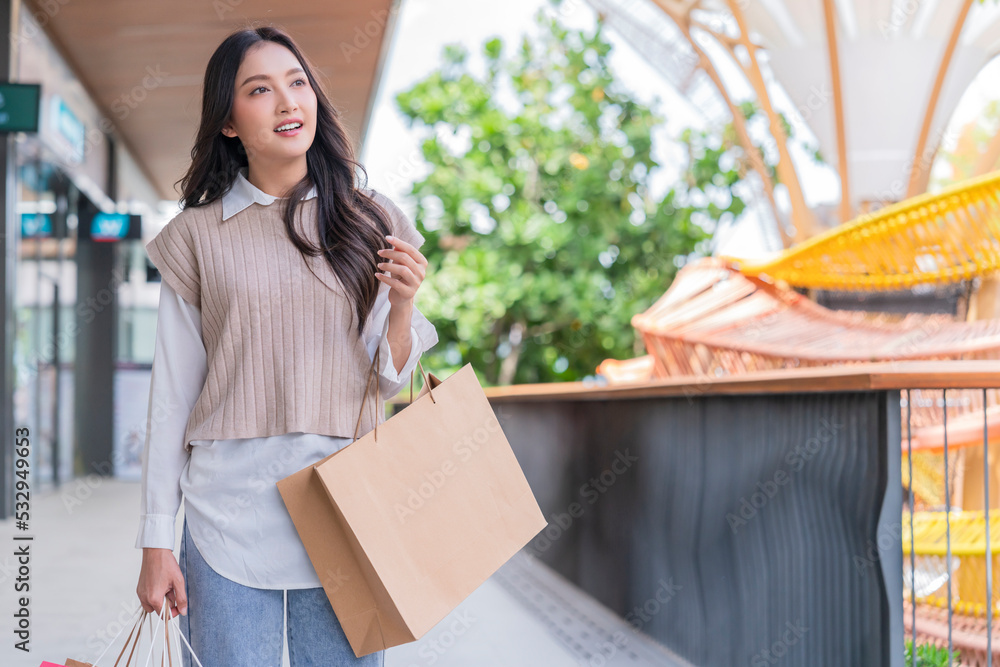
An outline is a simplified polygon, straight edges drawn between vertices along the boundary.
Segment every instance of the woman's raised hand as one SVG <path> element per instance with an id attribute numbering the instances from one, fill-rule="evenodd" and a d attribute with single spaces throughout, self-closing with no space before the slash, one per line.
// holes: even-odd
<path id="1" fill-rule="evenodd" d="M 380 272 L 375 273 L 377 279 L 391 287 L 388 297 L 389 302 L 394 306 L 401 306 L 413 301 L 415 294 L 426 274 L 427 260 L 414 246 L 396 237 L 387 235 L 386 239 L 393 245 L 393 249 L 379 249 L 378 254 L 382 257 L 392 261 L 377 264 L 379 269 L 389 271 L 391 275 L 387 276 Z"/>

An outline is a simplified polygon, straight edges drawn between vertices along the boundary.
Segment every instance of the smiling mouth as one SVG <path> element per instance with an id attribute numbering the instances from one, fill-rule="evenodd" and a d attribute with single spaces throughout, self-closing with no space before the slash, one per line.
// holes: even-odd
<path id="1" fill-rule="evenodd" d="M 278 127 L 273 131 L 278 133 L 286 131 L 289 131 L 303 127 L 301 123 L 290 123 Z"/>

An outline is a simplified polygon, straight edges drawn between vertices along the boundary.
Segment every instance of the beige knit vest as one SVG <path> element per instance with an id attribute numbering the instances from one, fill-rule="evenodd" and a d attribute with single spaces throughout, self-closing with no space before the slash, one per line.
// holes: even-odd
<path id="1" fill-rule="evenodd" d="M 262 437 L 298 432 L 353 438 L 361 411 L 358 438 L 384 421 L 384 403 L 375 404 L 375 380 L 364 394 L 371 361 L 356 328 L 356 312 L 344 288 L 323 256 L 307 258 L 291 243 L 281 216 L 282 199 L 266 206 L 255 203 L 223 222 L 221 199 L 206 206 L 184 208 L 146 247 L 149 257 L 166 281 L 182 298 L 201 309 L 202 335 L 207 355 L 207 377 L 187 421 L 183 445 L 190 453 L 192 440 Z M 425 241 L 402 211 L 386 196 L 374 192 L 375 200 L 386 209 L 395 235 L 418 247 Z M 315 244 L 315 221 L 317 197 L 302 201 L 296 216 L 297 229 Z M 365 336 L 371 336 L 371 318 L 365 325 Z M 390 289 L 383 282 L 378 289 Z"/>

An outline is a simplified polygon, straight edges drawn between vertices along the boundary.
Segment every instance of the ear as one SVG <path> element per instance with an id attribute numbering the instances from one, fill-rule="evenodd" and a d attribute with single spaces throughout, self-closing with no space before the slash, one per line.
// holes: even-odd
<path id="1" fill-rule="evenodd" d="M 231 124 L 227 123 L 222 130 L 222 133 L 226 136 L 230 138 L 236 137 L 237 135 L 234 129 Z"/>

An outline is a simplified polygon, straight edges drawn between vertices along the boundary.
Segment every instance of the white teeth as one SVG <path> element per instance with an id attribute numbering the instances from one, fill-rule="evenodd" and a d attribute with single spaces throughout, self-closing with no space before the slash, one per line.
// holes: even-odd
<path id="1" fill-rule="evenodd" d="M 274 130 L 276 132 L 296 128 L 301 127 L 301 123 L 288 123 L 290 124 L 283 125 L 279 127 Z"/>

